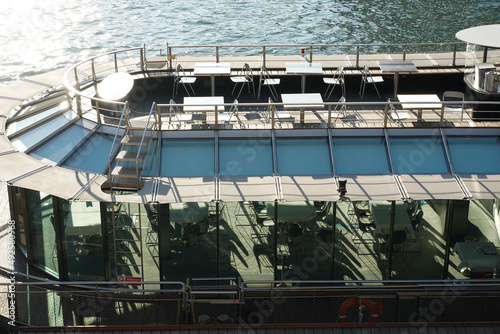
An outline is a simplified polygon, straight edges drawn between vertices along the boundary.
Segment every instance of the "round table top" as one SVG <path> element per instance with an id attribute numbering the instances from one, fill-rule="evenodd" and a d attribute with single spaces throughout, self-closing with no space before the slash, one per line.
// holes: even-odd
<path id="1" fill-rule="evenodd" d="M 474 27 L 462 30 L 456 33 L 456 38 L 465 42 L 482 46 L 494 48 L 500 48 L 500 24 L 493 24 L 491 25 L 486 25 Z"/>
<path id="2" fill-rule="evenodd" d="M 111 100 L 115 101 L 123 99 L 130 92 L 133 87 L 134 83 L 134 79 L 130 74 L 123 72 L 117 72 L 107 76 L 102 82 L 98 84 L 98 93 L 101 98 L 107 100 Z"/>

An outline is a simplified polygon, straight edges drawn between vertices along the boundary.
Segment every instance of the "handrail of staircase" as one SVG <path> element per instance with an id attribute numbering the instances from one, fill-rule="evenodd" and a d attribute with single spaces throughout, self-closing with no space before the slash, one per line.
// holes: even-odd
<path id="1" fill-rule="evenodd" d="M 147 121 L 141 140 L 138 151 L 136 157 L 135 163 L 136 167 L 137 183 L 137 189 L 139 185 L 139 171 L 138 164 L 139 158 L 146 134 L 148 131 L 149 126 L 151 119 L 151 117 L 156 109 L 156 102 L 153 102 L 152 106 L 149 113 Z M 151 130 L 154 130 L 154 124 L 152 128 Z M 143 162 L 143 168 L 144 166 L 144 160 Z M 149 149 L 149 148 L 150 147 L 146 148 Z M 142 179 L 142 174 L 141 177 Z"/>
<path id="2" fill-rule="evenodd" d="M 108 173 L 110 183 L 111 181 L 111 162 L 113 153 L 115 149 L 115 146 L 119 131 L 120 131 L 124 116 L 127 112 L 128 115 L 129 106 L 128 105 L 128 100 L 125 104 L 121 114 L 120 119 L 118 124 L 110 151 L 108 158 Z M 126 118 L 128 118 L 128 117 L 124 117 Z"/>

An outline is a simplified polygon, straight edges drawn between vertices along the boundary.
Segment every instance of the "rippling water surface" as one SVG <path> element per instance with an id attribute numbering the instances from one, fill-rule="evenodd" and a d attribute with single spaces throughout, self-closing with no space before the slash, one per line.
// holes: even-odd
<path id="1" fill-rule="evenodd" d="M 471 26 L 498 23 L 500 18 L 500 3 L 496 0 L 407 0 L 391 1 L 359 0 L 355 1 L 339 0 L 181 0 L 135 0 L 107 1 L 89 0 L 85 1 L 67 0 L 14 0 L 2 5 L 0 16 L 0 85 L 4 85 L 13 80 L 59 67 L 67 66 L 99 53 L 131 47 L 139 47 L 144 43 L 153 54 L 167 41 L 170 45 L 285 44 L 346 44 L 369 43 L 424 43 L 453 42 L 457 31 Z"/>

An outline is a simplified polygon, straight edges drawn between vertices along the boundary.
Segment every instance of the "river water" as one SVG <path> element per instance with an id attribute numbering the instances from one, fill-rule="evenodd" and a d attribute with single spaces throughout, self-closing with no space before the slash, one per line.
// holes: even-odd
<path id="1" fill-rule="evenodd" d="M 404 0 L 397 1 L 363 0 L 350 1 L 344 0 L 204 0 L 123 0 L 119 1 L 89 0 L 84 1 L 70 0 L 0 0 L 2 7 L 0 14 L 0 86 L 20 78 L 44 72 L 51 69 L 71 65 L 86 58 L 108 51 L 141 46 L 144 42 L 150 54 L 154 54 L 166 41 L 171 45 L 290 44 L 424 43 L 454 42 L 456 31 L 478 25 L 498 23 L 500 19 L 500 2 L 496 0 Z"/>

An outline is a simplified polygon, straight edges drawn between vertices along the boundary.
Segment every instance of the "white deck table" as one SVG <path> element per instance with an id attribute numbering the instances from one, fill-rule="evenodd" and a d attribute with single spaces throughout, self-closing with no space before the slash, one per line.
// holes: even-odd
<path id="1" fill-rule="evenodd" d="M 496 269 L 500 269 L 500 256 L 494 244 L 490 242 L 457 242 L 453 249 L 458 255 L 461 261 L 460 266 L 456 269 L 469 268 L 472 273 L 493 273 Z"/>
<path id="2" fill-rule="evenodd" d="M 206 119 L 206 112 L 215 112 L 217 104 L 224 104 L 224 96 L 196 96 L 194 97 L 184 97 L 183 104 L 184 104 L 183 111 L 187 113 L 188 112 L 203 112 L 203 119 Z M 224 106 L 221 105 L 217 106 L 217 111 L 224 111 Z"/>
<path id="3" fill-rule="evenodd" d="M 417 119 L 419 121 L 421 121 L 422 115 L 422 110 L 426 110 L 441 109 L 441 101 L 439 97 L 435 94 L 398 94 L 397 97 L 400 102 L 403 109 L 412 110 L 418 110 Z"/>
<path id="4" fill-rule="evenodd" d="M 99 95 L 102 99 L 115 101 L 119 101 L 125 98 L 129 93 L 133 87 L 134 83 L 134 79 L 130 74 L 123 72 L 117 72 L 107 76 L 102 82 L 98 84 L 97 89 Z"/>
<path id="5" fill-rule="evenodd" d="M 215 75 L 230 75 L 231 71 L 231 63 L 195 63 L 194 70 L 194 76 L 205 75 L 209 75 L 211 80 L 211 95 L 214 96 L 215 94 Z"/>
<path id="6" fill-rule="evenodd" d="M 320 93 L 304 93 L 300 94 L 281 94 L 281 97 L 284 104 L 284 109 L 291 109 L 300 108 L 300 120 L 302 124 L 304 121 L 304 108 L 323 108 L 324 106 L 322 97 Z"/>
<path id="7" fill-rule="evenodd" d="M 320 63 L 300 62 L 286 62 L 286 74 L 301 74 L 301 90 L 303 94 L 305 92 L 306 82 L 306 74 L 323 74 L 322 66 Z"/>
<path id="8" fill-rule="evenodd" d="M 382 73 L 394 73 L 394 97 L 398 96 L 397 95 L 399 79 L 399 73 L 406 73 L 417 72 L 418 70 L 412 61 L 406 61 L 389 60 L 385 61 L 378 61 L 378 65 Z"/>

